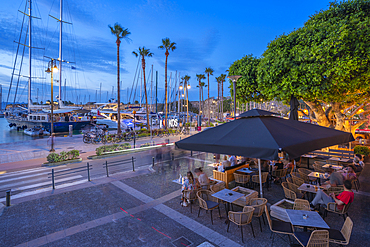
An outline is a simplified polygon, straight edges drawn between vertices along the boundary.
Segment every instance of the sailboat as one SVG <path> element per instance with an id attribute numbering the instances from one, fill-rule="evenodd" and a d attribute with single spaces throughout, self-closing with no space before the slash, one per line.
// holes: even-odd
<path id="1" fill-rule="evenodd" d="M 28 14 L 19 11 L 28 17 L 28 45 L 17 42 L 18 46 L 21 45 L 28 47 L 29 55 L 28 86 L 28 100 L 27 107 L 20 105 L 15 105 L 15 101 L 12 105 L 7 105 L 5 113 L 5 117 L 9 124 L 9 127 L 15 127 L 19 129 L 37 128 L 41 127 L 50 133 L 51 127 L 51 117 L 53 117 L 53 126 L 54 132 L 69 132 L 69 126 L 72 125 L 73 130 L 80 130 L 96 121 L 89 115 L 89 111 L 84 110 L 80 107 L 65 107 L 61 98 L 62 78 L 62 63 L 64 62 L 62 59 L 62 27 L 63 23 L 68 23 L 63 21 L 63 0 L 60 0 L 60 17 L 59 19 L 52 17 L 60 22 L 59 45 L 59 58 L 54 60 L 59 61 L 59 90 L 58 103 L 57 105 L 59 109 L 53 109 L 53 116 L 51 116 L 51 106 L 45 105 L 34 105 L 31 99 L 32 73 L 31 75 L 32 67 L 32 49 L 35 49 L 32 44 L 32 17 L 32 0 L 26 1 L 26 9 L 28 7 Z M 13 70 L 12 78 L 15 75 Z M 19 54 L 17 52 L 15 60 Z M 16 59 L 14 65 L 16 67 Z M 11 89 L 10 85 L 9 92 Z"/>

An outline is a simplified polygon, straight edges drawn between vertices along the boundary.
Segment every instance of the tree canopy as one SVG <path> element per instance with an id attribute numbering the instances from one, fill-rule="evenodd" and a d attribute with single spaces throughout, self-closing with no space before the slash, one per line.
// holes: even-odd
<path id="1" fill-rule="evenodd" d="M 303 27 L 278 37 L 270 43 L 260 59 L 254 58 L 250 55 L 235 62 L 230 68 L 230 75 L 240 75 L 244 76 L 238 80 L 237 99 L 248 101 L 269 100 L 276 99 L 287 103 L 292 95 L 304 101 L 310 108 L 313 113 L 312 117 L 321 125 L 334 127 L 343 130 L 350 130 L 349 122 L 344 119 L 352 118 L 368 103 L 370 94 L 370 39 L 370 2 L 366 0 L 352 0 L 339 3 L 331 3 L 327 10 L 322 10 L 310 17 Z"/>

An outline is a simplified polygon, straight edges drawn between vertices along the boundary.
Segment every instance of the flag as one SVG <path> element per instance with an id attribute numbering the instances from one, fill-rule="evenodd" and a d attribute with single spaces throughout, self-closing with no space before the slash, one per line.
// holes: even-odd
<path id="1" fill-rule="evenodd" d="M 76 67 L 72 66 L 71 65 L 71 69 L 76 69 Z"/>

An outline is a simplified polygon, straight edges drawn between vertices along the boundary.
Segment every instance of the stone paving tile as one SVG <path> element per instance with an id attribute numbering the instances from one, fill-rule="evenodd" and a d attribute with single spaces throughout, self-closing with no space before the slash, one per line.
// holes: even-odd
<path id="1" fill-rule="evenodd" d="M 22 203 L 18 204 L 6 209 L 1 217 L 0 230 L 5 226 L 5 234 L 2 234 L 3 243 L 10 246 L 22 243 L 78 225 L 99 218 L 116 213 L 120 211 L 120 207 L 131 208 L 142 204 L 142 202 L 110 184 L 97 186 L 83 189 Z M 92 227 L 94 223 L 84 226 L 77 226 L 77 228 L 86 227 Z M 72 228 L 66 231 L 73 231 Z"/>
<path id="2" fill-rule="evenodd" d="M 150 209 L 143 212 L 138 213 L 134 215 L 136 217 L 127 217 L 120 219 L 115 222 L 110 223 L 87 230 L 61 240 L 45 245 L 46 246 L 91 246 L 95 245 L 104 246 L 173 246 L 171 242 L 183 236 L 194 244 L 191 246 L 196 246 L 206 241 L 206 240 L 195 233 L 191 231 L 162 214 L 153 209 Z M 141 221 L 137 219 L 138 217 Z"/>

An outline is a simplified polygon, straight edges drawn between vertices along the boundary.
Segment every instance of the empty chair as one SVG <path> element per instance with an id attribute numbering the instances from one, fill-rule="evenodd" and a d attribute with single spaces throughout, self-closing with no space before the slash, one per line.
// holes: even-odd
<path id="1" fill-rule="evenodd" d="M 349 216 L 347 217 L 343 225 L 341 230 L 329 229 L 329 242 L 330 242 L 342 245 L 348 245 L 350 240 L 350 238 L 352 231 L 353 227 L 353 223 Z"/>
<path id="2" fill-rule="evenodd" d="M 254 208 L 255 209 L 253 213 L 253 217 L 254 217 L 258 218 L 261 232 L 262 232 L 261 218 L 261 216 L 264 222 L 263 214 L 265 209 L 266 202 L 267 204 L 267 199 L 263 198 L 252 198 L 250 201 L 250 206 Z M 244 209 L 243 210 L 244 212 Z"/>
<path id="3" fill-rule="evenodd" d="M 301 199 L 297 199 L 294 201 L 293 210 L 304 210 L 309 211 L 311 210 L 310 205 L 308 200 Z"/>
<path id="4" fill-rule="evenodd" d="M 228 233 L 230 222 L 232 222 L 237 225 L 240 226 L 241 229 L 242 241 L 244 244 L 243 235 L 243 225 L 247 225 L 250 224 L 251 226 L 253 237 L 255 237 L 253 229 L 252 221 L 253 211 L 256 210 L 252 207 L 246 206 L 245 208 L 244 206 L 243 212 L 236 212 L 230 211 L 228 215 L 229 219 L 227 230 Z"/>
<path id="5" fill-rule="evenodd" d="M 294 235 L 297 240 L 302 246 L 307 247 L 329 247 L 329 234 L 328 230 L 316 230 L 312 232 L 294 232 Z"/>
<path id="6" fill-rule="evenodd" d="M 288 182 L 282 182 L 282 184 L 281 184 L 283 188 L 286 200 L 287 199 L 289 199 L 295 201 L 297 197 L 296 193 L 294 191 L 290 190 L 288 186 Z"/>
<path id="7" fill-rule="evenodd" d="M 312 171 L 308 169 L 303 168 L 299 168 L 298 171 L 300 175 L 300 176 L 304 181 L 308 183 L 311 182 L 315 181 L 318 179 L 314 178 L 308 176 Z"/>
<path id="8" fill-rule="evenodd" d="M 189 201 L 190 203 L 190 208 L 192 214 L 192 203 L 195 202 L 193 201 L 197 199 L 196 190 L 184 190 L 183 193 L 183 197 Z"/>
<path id="9" fill-rule="evenodd" d="M 286 176 L 287 172 L 287 169 L 280 169 L 272 171 L 271 176 L 276 179 L 278 179 L 278 181 L 282 179 L 282 178 Z"/>
<path id="10" fill-rule="evenodd" d="M 325 173 L 325 170 L 323 169 L 321 165 L 317 164 L 313 164 L 314 171 L 316 172 Z"/>
<path id="11" fill-rule="evenodd" d="M 261 181 L 262 179 L 262 184 L 266 184 L 269 173 L 267 172 L 262 172 Z M 252 182 L 255 184 L 259 184 L 259 175 L 253 175 L 252 178 Z"/>
<path id="12" fill-rule="evenodd" d="M 250 175 L 239 174 L 237 173 L 233 173 L 235 181 L 235 185 L 240 184 L 245 187 L 245 185 L 249 183 L 250 181 Z"/>
<path id="13" fill-rule="evenodd" d="M 210 211 L 212 225 L 213 223 L 213 218 L 212 213 L 213 209 L 218 208 L 219 214 L 220 218 L 221 217 L 220 213 L 219 204 L 220 203 L 216 202 L 216 198 L 212 197 L 211 192 L 208 190 L 201 190 L 197 192 L 197 195 L 199 203 L 199 208 L 198 217 L 199 217 L 201 209 L 202 208 L 208 211 Z"/>
<path id="14" fill-rule="evenodd" d="M 267 206 L 265 204 L 265 212 L 270 229 L 272 232 L 272 236 L 273 236 L 271 244 L 271 246 L 273 246 L 273 242 L 274 240 L 275 234 L 283 234 L 288 235 L 289 242 L 290 242 L 290 238 L 289 236 L 294 234 L 294 229 L 291 223 L 282 221 L 274 220 L 271 219 L 269 214 Z"/>
<path id="15" fill-rule="evenodd" d="M 297 186 L 301 186 L 305 181 L 301 178 L 294 175 L 292 175 L 292 177 L 293 183 L 297 185 Z"/>
<path id="16" fill-rule="evenodd" d="M 286 182 L 293 183 L 293 181 L 292 177 L 286 177 Z"/>
<path id="17" fill-rule="evenodd" d="M 301 193 L 303 192 L 297 188 L 299 188 L 299 186 L 293 183 L 288 182 L 288 188 L 296 193 L 297 198 L 303 198 L 306 192 Z"/>

